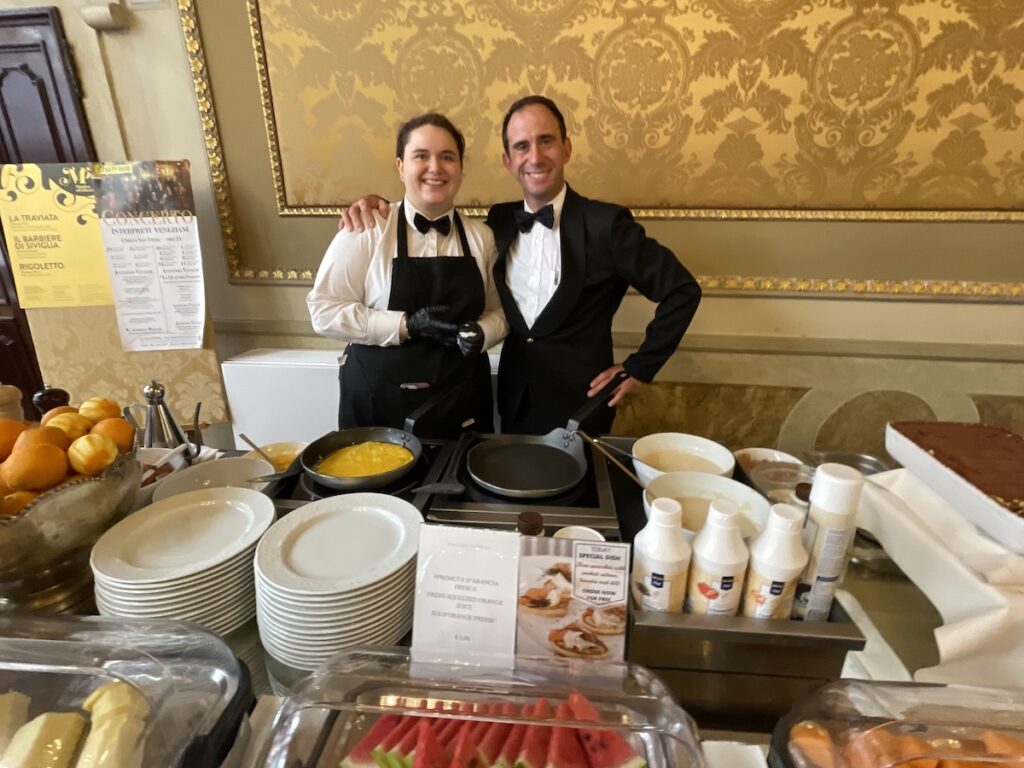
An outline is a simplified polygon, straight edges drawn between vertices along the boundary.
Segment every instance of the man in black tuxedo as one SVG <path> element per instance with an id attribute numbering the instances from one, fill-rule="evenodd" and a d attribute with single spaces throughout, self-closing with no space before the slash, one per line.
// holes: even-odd
<path id="1" fill-rule="evenodd" d="M 560 110 L 549 98 L 530 95 L 511 105 L 503 120 L 503 163 L 522 188 L 525 200 L 493 205 L 486 220 L 494 233 L 499 255 L 494 268 L 495 281 L 511 331 L 503 343 L 499 369 L 497 404 L 503 433 L 543 434 L 566 423 L 572 415 L 622 369 L 628 374 L 607 404 L 614 406 L 643 382 L 650 382 L 676 349 L 696 311 L 702 293 L 697 282 L 671 251 L 650 238 L 625 207 L 581 197 L 565 184 L 564 169 L 573 151 Z M 658 305 L 654 317 L 647 327 L 645 341 L 619 365 L 614 364 L 611 327 L 614 315 L 630 285 Z M 365 197 L 342 216 L 342 225 L 358 229 L 385 202 Z M 611 408 L 601 408 L 582 424 L 591 435 L 609 432 L 616 412 Z"/>

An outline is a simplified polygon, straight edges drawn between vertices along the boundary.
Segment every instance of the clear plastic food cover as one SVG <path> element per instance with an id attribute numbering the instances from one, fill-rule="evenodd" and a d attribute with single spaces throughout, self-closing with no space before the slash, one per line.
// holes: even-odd
<path id="1" fill-rule="evenodd" d="M 279 713 L 259 764 L 281 768 L 293 766 L 363 768 L 384 764 L 435 765 L 521 765 L 537 768 L 555 764 L 561 768 L 702 768 L 704 764 L 693 720 L 678 706 L 662 682 L 645 668 L 633 664 L 566 659 L 517 659 L 514 670 L 411 661 L 407 649 L 365 648 L 339 653 L 300 683 Z"/>
<path id="2" fill-rule="evenodd" d="M 0 765 L 39 768 L 68 765 L 139 767 L 201 766 L 209 764 L 208 741 L 228 709 L 236 707 L 242 673 L 236 658 L 220 639 L 187 622 L 90 617 L 38 617 L 26 616 L 0 616 Z"/>
<path id="3" fill-rule="evenodd" d="M 1024 690 L 856 681 L 842 681 L 826 685 L 796 705 L 779 723 L 773 735 L 770 762 L 774 768 L 890 768 L 903 765 L 909 768 L 979 768 L 1001 766 L 1024 767 Z"/>

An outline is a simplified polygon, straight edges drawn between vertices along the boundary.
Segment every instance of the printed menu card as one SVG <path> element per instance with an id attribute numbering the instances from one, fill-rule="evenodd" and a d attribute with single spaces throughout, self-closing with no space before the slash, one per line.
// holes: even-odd
<path id="1" fill-rule="evenodd" d="M 516 654 L 530 656 L 561 656 L 587 659 L 620 660 L 624 658 L 627 617 L 627 589 L 630 546 L 626 544 L 523 536 L 520 557 L 517 640 Z"/>
<path id="2" fill-rule="evenodd" d="M 412 646 L 412 659 L 419 662 L 446 661 L 461 663 L 474 662 L 492 666 L 512 666 L 514 662 L 516 631 L 516 585 L 519 556 L 519 533 L 436 525 L 422 525 L 418 555 Z"/>

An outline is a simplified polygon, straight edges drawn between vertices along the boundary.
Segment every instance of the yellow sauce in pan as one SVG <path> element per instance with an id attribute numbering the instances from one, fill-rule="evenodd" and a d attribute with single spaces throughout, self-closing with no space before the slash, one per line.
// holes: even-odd
<path id="1" fill-rule="evenodd" d="M 365 477 L 384 473 L 402 467 L 413 460 L 413 454 L 406 448 L 390 443 L 370 441 L 344 447 L 334 451 L 317 463 L 314 468 L 317 472 L 334 477 L 344 478 Z"/>

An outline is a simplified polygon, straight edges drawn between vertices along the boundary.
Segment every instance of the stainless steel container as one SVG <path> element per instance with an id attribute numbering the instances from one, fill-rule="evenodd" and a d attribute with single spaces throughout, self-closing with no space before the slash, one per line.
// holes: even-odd
<path id="1" fill-rule="evenodd" d="M 793 620 L 758 620 L 745 618 L 665 613 L 634 610 L 629 628 L 628 661 L 646 666 L 660 676 L 685 709 L 696 718 L 701 727 L 741 730 L 768 730 L 804 694 L 825 683 L 839 678 L 848 651 L 864 649 L 865 638 L 839 604 L 835 602 L 828 622 L 805 622 Z"/>

